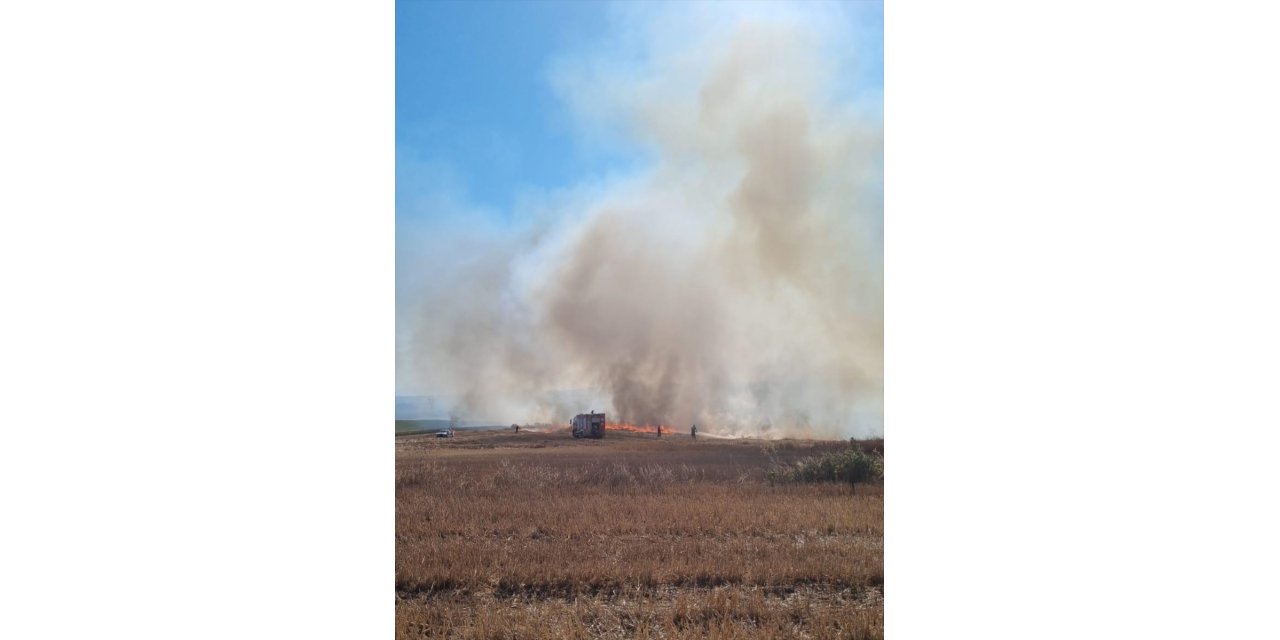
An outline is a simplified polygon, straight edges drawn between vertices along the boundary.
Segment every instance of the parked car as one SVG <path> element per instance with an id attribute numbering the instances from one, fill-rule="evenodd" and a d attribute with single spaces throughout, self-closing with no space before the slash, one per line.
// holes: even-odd
<path id="1" fill-rule="evenodd" d="M 454 437 L 454 431 L 452 427 L 448 429 L 439 431 L 434 435 L 438 438 L 450 438 Z"/>

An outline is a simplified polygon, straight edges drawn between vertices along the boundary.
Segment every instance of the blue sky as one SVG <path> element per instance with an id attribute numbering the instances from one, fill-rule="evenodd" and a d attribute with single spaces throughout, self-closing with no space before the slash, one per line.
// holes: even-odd
<path id="1" fill-rule="evenodd" d="M 423 167 L 448 179 L 471 203 L 502 213 L 510 210 L 519 190 L 568 184 L 584 173 L 600 170 L 601 157 L 588 158 L 573 146 L 569 121 L 548 80 L 548 62 L 569 43 L 585 41 L 600 33 L 606 23 L 606 6 L 584 2 L 400 2 L 396 9 L 396 137 L 398 164 L 397 196 L 406 196 L 423 187 L 419 177 Z"/>
<path id="2" fill-rule="evenodd" d="M 582 145 L 577 142 L 572 115 L 553 88 L 550 69 L 559 56 L 589 51 L 626 27 L 618 14 L 633 7 L 593 2 L 432 2 L 400 0 L 396 5 L 396 127 L 398 216 L 431 216 L 431 207 L 411 206 L 416 198 L 438 196 L 441 190 L 498 220 L 509 220 L 521 193 L 563 187 L 644 163 L 643 149 L 616 145 Z M 857 31 L 858 63 L 850 69 L 849 85 L 862 89 L 883 84 L 882 3 L 850 2 L 837 5 Z"/>
<path id="3" fill-rule="evenodd" d="M 716 417 L 724 428 L 795 424 L 812 416 L 834 428 L 878 428 L 881 208 L 883 47 L 881 2 L 794 3 L 400 2 L 396 6 L 396 183 L 397 395 L 432 396 L 434 417 L 450 411 L 504 423 L 618 401 L 651 408 L 647 419 Z M 653 302 L 623 322 L 600 314 L 597 325 L 579 326 L 572 305 L 592 297 L 592 308 L 607 309 L 639 286 Z M 681 320 L 695 299 L 699 318 L 750 318 L 720 335 L 696 335 L 706 323 Z M 787 314 L 819 319 L 846 312 L 857 315 L 830 337 L 824 324 L 797 331 Z M 745 334 L 774 331 L 774 324 L 790 328 L 790 343 L 742 350 Z M 778 187 L 803 196 L 807 208 L 791 210 L 789 196 L 768 216 L 741 202 L 768 202 Z M 828 288 L 826 279 L 801 279 L 785 295 L 768 283 L 799 274 L 835 273 L 857 274 Z M 674 377 L 689 393 L 652 402 L 653 376 Z M 787 137 L 774 151 L 776 127 L 796 125 L 820 133 Z M 771 158 L 788 156 L 809 164 L 801 180 Z M 602 347 L 627 366 L 621 376 L 594 357 Z M 786 393 L 784 402 L 755 389 L 791 389 L 802 382 L 808 396 Z M 602 394 L 590 401 L 562 402 L 566 389 Z M 568 298 L 554 294 L 579 282 L 602 282 Z M 846 347 L 830 358 L 797 356 L 811 351 L 830 352 L 833 339 Z M 805 217 L 792 234 L 776 224 L 790 215 Z M 700 364 L 677 368 L 665 352 L 683 345 L 679 360 Z M 767 274 L 753 285 L 733 279 L 745 271 Z M 587 259 L 596 249 L 619 260 Z M 588 344 L 603 335 L 608 345 Z"/>

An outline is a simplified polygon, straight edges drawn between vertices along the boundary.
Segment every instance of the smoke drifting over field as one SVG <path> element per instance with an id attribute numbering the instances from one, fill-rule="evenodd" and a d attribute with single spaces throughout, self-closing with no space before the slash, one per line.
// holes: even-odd
<path id="1" fill-rule="evenodd" d="M 634 145 L 650 159 L 644 169 L 545 195 L 515 212 L 516 226 L 402 226 L 398 243 L 398 389 L 403 392 L 459 395 L 458 414 L 485 419 L 560 422 L 589 409 L 609 411 L 611 420 L 742 435 L 866 435 L 882 433 L 882 336 L 881 127 L 878 87 L 868 96 L 859 94 L 838 54 L 857 33 L 839 30 L 829 16 L 772 8 L 769 15 L 625 16 L 643 34 L 610 49 L 558 61 L 551 76 L 586 139 L 604 138 Z M 466 209 L 453 201 L 436 206 Z"/>

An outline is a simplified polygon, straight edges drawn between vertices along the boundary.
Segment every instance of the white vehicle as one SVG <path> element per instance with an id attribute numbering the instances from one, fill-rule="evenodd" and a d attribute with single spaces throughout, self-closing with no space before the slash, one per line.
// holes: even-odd
<path id="1" fill-rule="evenodd" d="M 454 437 L 454 430 L 451 426 L 451 428 L 445 430 L 439 431 L 435 434 L 435 437 L 440 438 L 450 438 Z"/>

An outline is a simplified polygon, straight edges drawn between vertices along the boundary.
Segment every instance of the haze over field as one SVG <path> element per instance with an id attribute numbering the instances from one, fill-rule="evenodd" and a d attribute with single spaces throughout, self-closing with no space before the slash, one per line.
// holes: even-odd
<path id="1" fill-rule="evenodd" d="M 879 17 L 838 5 L 703 5 L 692 7 L 613 7 L 608 30 L 592 45 L 547 57 L 545 77 L 573 128 L 563 143 L 581 156 L 610 158 L 604 173 L 590 171 L 566 185 L 525 189 L 506 211 L 477 203 L 437 170 L 415 197 L 398 197 L 397 262 L 397 394 L 457 397 L 452 413 L 524 422 L 561 422 L 589 409 L 608 411 L 611 421 L 700 427 L 719 434 L 864 436 L 883 433 L 882 136 L 880 80 L 857 70 L 880 65 Z"/>

